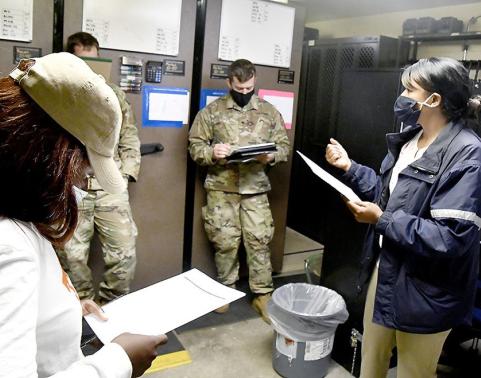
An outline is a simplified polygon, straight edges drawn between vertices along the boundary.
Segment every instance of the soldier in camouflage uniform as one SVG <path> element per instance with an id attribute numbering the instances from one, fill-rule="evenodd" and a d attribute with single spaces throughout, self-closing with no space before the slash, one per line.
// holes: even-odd
<path id="1" fill-rule="evenodd" d="M 255 68 L 251 62 L 242 59 L 234 62 L 229 68 L 229 78 L 227 82 L 230 89 L 229 94 L 211 103 L 197 114 L 189 135 L 189 149 L 191 157 L 200 165 L 208 166 L 208 172 L 204 185 L 207 192 L 207 205 L 203 207 L 202 212 L 206 233 L 215 250 L 215 260 L 219 281 L 225 285 L 233 287 L 238 279 L 239 262 L 237 254 L 242 239 L 246 249 L 250 289 L 256 296 L 252 304 L 265 320 L 269 321 L 266 310 L 266 305 L 273 288 L 269 244 L 274 234 L 274 226 L 267 195 L 271 187 L 265 171 L 267 166 L 287 161 L 289 150 L 289 142 L 281 115 L 274 107 L 254 94 L 256 76 Z M 256 160 L 240 163 L 230 163 L 225 159 L 235 147 L 274 142 L 277 148 L 276 152 L 257 156 Z M 228 306 L 224 306 L 215 311 L 221 313 L 228 310 Z"/>
<path id="2" fill-rule="evenodd" d="M 129 195 L 127 190 L 120 194 L 111 194 L 103 191 L 94 176 L 89 176 L 86 195 L 79 204 L 79 218 L 77 227 L 72 238 L 63 249 L 57 251 L 63 267 L 70 277 L 81 299 L 95 299 L 100 303 L 104 303 L 129 292 L 130 284 L 134 276 L 136 261 L 135 242 L 137 234 L 137 229 L 133 219 L 129 201 Z M 116 94 L 120 102 L 123 118 L 115 160 L 126 181 L 137 181 L 140 167 L 140 143 L 134 115 L 123 91 L 113 84 L 109 84 Z M 91 271 L 87 265 L 94 229 L 98 233 L 105 265 L 105 270 L 97 298 L 94 290 Z M 94 37 L 87 33 L 80 32 L 69 37 L 67 45 L 67 51 L 81 57 L 98 57 L 98 42 Z"/>

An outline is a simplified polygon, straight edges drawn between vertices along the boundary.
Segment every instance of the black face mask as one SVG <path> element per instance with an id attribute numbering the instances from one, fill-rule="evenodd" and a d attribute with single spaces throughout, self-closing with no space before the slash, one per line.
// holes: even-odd
<path id="1" fill-rule="evenodd" d="M 420 109 L 416 109 L 415 107 L 418 102 L 415 100 L 405 96 L 399 96 L 396 101 L 394 105 L 394 113 L 398 120 L 402 122 L 407 125 L 416 125 L 419 118 L 421 112 Z"/>
<path id="2" fill-rule="evenodd" d="M 254 93 L 254 90 L 244 94 L 240 92 L 234 91 L 236 90 L 230 89 L 230 94 L 233 99 L 238 106 L 243 107 L 248 104 L 251 98 Z"/>

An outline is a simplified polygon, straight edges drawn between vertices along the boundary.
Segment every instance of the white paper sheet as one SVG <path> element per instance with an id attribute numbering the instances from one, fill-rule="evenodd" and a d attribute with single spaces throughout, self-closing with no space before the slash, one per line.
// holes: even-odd
<path id="1" fill-rule="evenodd" d="M 84 318 L 98 337 L 104 344 L 109 342 L 121 333 L 126 332 L 148 335 L 157 335 L 166 333 L 222 306 L 242 297 L 246 294 L 218 283 L 197 269 L 192 270 L 124 296 L 104 306 L 103 310 L 109 319 L 105 322 L 98 320 L 90 314 Z"/>
<path id="2" fill-rule="evenodd" d="M 285 123 L 291 125 L 292 123 L 293 115 L 294 101 L 294 97 L 283 97 L 271 95 L 265 95 L 263 98 L 270 103 L 275 106 L 275 107 L 281 114 Z"/>
<path id="3" fill-rule="evenodd" d="M 32 41 L 33 29 L 32 27 L 33 23 L 33 0 L 0 0 L 0 39 L 4 39 L 18 41 Z"/>
<path id="4" fill-rule="evenodd" d="M 217 96 L 210 95 L 206 96 L 206 106 L 213 102 L 214 101 L 221 97 L 222 96 Z"/>
<path id="5" fill-rule="evenodd" d="M 315 174 L 335 189 L 350 201 L 361 201 L 359 197 L 355 194 L 353 190 L 347 186 L 330 174 L 315 163 L 300 152 L 296 151 L 303 159 Z"/>
<path id="6" fill-rule="evenodd" d="M 149 120 L 168 121 L 182 121 L 183 124 L 188 124 L 189 106 L 189 95 L 184 93 L 179 93 L 177 94 L 169 93 L 154 92 L 149 94 L 149 111 L 148 118 Z"/>
<path id="7" fill-rule="evenodd" d="M 285 124 L 286 129 L 291 129 L 292 125 L 294 106 L 294 92 L 279 91 L 275 90 L 259 89 L 259 97 L 267 101 L 273 105 L 281 114 Z"/>

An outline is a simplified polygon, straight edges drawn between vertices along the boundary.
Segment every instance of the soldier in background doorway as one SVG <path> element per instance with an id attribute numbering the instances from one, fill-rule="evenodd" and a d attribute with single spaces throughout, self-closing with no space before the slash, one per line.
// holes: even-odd
<path id="1" fill-rule="evenodd" d="M 207 205 L 201 210 L 207 235 L 215 250 L 215 260 L 219 281 L 225 285 L 234 287 L 239 277 L 238 249 L 242 238 L 246 250 L 250 289 L 256 295 L 252 306 L 258 311 L 265 321 L 269 322 L 266 306 L 273 289 L 269 244 L 273 237 L 274 226 L 267 195 L 271 187 L 265 171 L 267 166 L 287 161 L 289 150 L 289 142 L 281 115 L 274 107 L 254 94 L 256 71 L 254 65 L 247 60 L 241 59 L 231 63 L 227 84 L 230 89 L 230 93 L 210 104 L 197 114 L 189 135 L 189 152 L 197 164 L 208 166 L 208 173 L 204 185 L 207 192 Z M 255 160 L 243 163 L 228 163 L 225 159 L 235 147 L 269 142 L 275 142 L 277 152 L 257 156 Z M 228 310 L 228 304 L 216 310 L 219 314 Z"/>
<path id="2" fill-rule="evenodd" d="M 129 195 L 127 190 L 120 194 L 109 194 L 102 189 L 92 174 L 88 178 L 88 189 L 79 205 L 79 217 L 78 224 L 73 237 L 62 250 L 57 250 L 58 255 L 64 269 L 68 274 L 81 299 L 95 299 L 101 304 L 128 293 L 134 276 L 136 261 L 135 241 L 137 234 L 137 229 L 133 219 L 129 201 Z M 116 153 L 114 158 L 126 182 L 137 180 L 140 168 L 140 142 L 133 112 L 123 91 L 112 83 L 108 83 L 118 97 L 121 107 L 123 119 Z M 97 39 L 88 33 L 80 32 L 69 36 L 67 43 L 67 51 L 81 57 L 97 58 L 99 46 Z M 101 245 L 105 268 L 102 282 L 100 283 L 98 297 L 96 297 L 93 285 L 91 269 L 87 266 L 94 230 L 97 231 Z"/>

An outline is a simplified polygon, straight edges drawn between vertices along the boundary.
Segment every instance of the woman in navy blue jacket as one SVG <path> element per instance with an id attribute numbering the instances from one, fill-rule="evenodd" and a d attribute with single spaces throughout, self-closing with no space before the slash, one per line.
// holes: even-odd
<path id="1" fill-rule="evenodd" d="M 326 150 L 326 158 L 329 163 L 344 171 L 343 179 L 361 198 L 362 202 L 346 202 L 357 221 L 370 224 L 363 249 L 360 287 L 369 281 L 364 317 L 361 378 L 386 377 L 393 346 L 398 350 L 398 378 L 435 377 L 437 364 L 444 341 L 453 327 L 470 322 L 479 265 L 479 249 L 481 218 L 481 140 L 467 125 L 469 118 L 480 113 L 480 98 L 471 98 L 468 72 L 459 62 L 446 58 L 431 58 L 422 60 L 404 70 L 402 82 L 405 89 L 394 105 L 395 114 L 403 124 L 403 132 L 387 135 L 388 153 L 382 164 L 379 177 L 374 171 L 351 160 L 342 146 L 332 138 Z"/>

